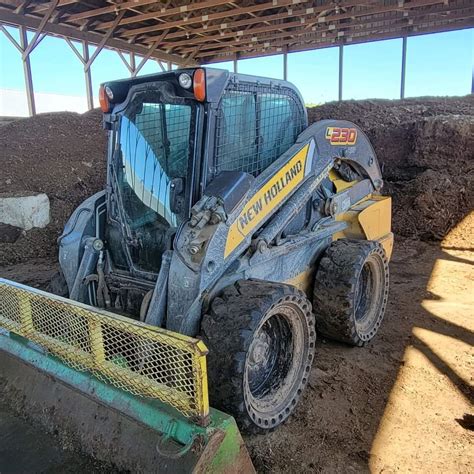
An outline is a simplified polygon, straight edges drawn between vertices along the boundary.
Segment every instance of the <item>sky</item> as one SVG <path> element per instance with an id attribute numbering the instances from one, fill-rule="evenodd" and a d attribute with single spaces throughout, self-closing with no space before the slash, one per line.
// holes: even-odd
<path id="1" fill-rule="evenodd" d="M 474 58 L 474 28 L 458 31 L 410 37 L 407 41 L 407 56 L 405 96 L 410 97 L 432 95 L 464 95 L 471 92 Z M 38 111 L 86 108 L 83 66 L 63 38 L 46 37 L 33 51 L 31 58 L 35 94 L 38 98 Z M 400 98 L 400 72 L 402 53 L 402 39 L 396 39 L 344 46 L 343 89 L 343 99 L 385 98 L 390 99 Z M 300 90 L 306 103 L 316 104 L 337 100 L 339 51 L 337 47 L 288 54 L 288 80 L 294 83 Z M 23 71 L 20 53 L 0 31 L 0 115 L 27 115 Z M 95 98 L 101 82 L 130 76 L 129 72 L 116 52 L 104 49 L 92 65 L 92 79 Z M 238 72 L 283 79 L 283 55 L 277 55 L 238 61 Z M 139 74 L 149 74 L 161 70 L 156 62 L 149 60 Z M 214 64 L 214 66 L 232 70 L 232 62 Z M 11 34 L 18 39 L 18 31 L 14 28 L 8 28 Z M 90 55 L 96 49 L 90 46 Z"/>

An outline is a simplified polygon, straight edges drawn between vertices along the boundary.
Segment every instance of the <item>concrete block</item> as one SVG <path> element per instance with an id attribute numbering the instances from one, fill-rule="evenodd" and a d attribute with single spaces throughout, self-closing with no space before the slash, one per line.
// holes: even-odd
<path id="1" fill-rule="evenodd" d="M 0 195 L 0 223 L 8 224 L 12 226 L 19 227 L 25 230 L 29 230 L 33 228 L 44 228 L 50 223 L 50 204 L 48 196 L 43 193 L 41 194 L 22 196 L 12 196 Z"/>

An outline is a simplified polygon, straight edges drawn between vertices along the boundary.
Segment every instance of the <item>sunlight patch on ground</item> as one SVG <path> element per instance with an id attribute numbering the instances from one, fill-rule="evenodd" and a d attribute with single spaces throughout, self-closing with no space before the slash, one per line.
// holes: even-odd
<path id="1" fill-rule="evenodd" d="M 372 472 L 469 472 L 474 464 L 474 439 L 471 432 L 459 423 L 465 414 L 472 413 L 473 409 L 469 399 L 473 396 L 474 354 L 473 346 L 474 310 L 474 268 L 471 263 L 472 253 L 452 250 L 446 252 L 446 259 L 437 259 L 427 289 L 431 296 L 422 301 L 422 306 L 426 311 L 426 327 L 414 327 L 410 342 L 405 351 L 403 360 L 372 446 L 369 465 Z"/>

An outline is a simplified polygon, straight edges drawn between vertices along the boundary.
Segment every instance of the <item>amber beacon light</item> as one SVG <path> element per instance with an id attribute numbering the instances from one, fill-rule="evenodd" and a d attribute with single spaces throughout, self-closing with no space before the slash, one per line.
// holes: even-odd
<path id="1" fill-rule="evenodd" d="M 110 104 L 109 99 L 104 86 L 100 86 L 99 93 L 99 102 L 102 112 L 107 113 L 109 112 L 110 108 Z"/>
<path id="2" fill-rule="evenodd" d="M 195 98 L 199 101 L 204 101 L 206 96 L 206 90 L 205 73 L 204 69 L 197 69 L 194 74 L 193 81 L 193 89 Z"/>

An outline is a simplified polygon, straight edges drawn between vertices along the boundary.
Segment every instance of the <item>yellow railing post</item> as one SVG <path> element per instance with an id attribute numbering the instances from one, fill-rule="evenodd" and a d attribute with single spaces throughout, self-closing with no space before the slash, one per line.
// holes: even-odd
<path id="1" fill-rule="evenodd" d="M 206 355 L 208 351 L 205 345 L 201 340 L 197 344 L 197 348 L 200 353 L 196 358 L 197 373 L 196 376 L 197 388 L 196 386 L 197 395 L 196 397 L 199 403 L 197 408 L 200 415 L 200 420 L 201 424 L 206 425 L 209 413 L 209 400 L 208 391 L 207 368 Z"/>
<path id="2" fill-rule="evenodd" d="M 94 364 L 98 368 L 102 367 L 105 360 L 105 353 L 103 337 L 101 322 L 94 318 L 90 318 L 88 321 L 89 337 Z"/>
<path id="3" fill-rule="evenodd" d="M 28 337 L 34 332 L 34 328 L 32 316 L 31 302 L 29 297 L 22 292 L 20 291 L 15 293 L 18 299 L 18 303 L 20 314 L 21 325 L 20 326 L 20 330 L 23 336 Z"/>

